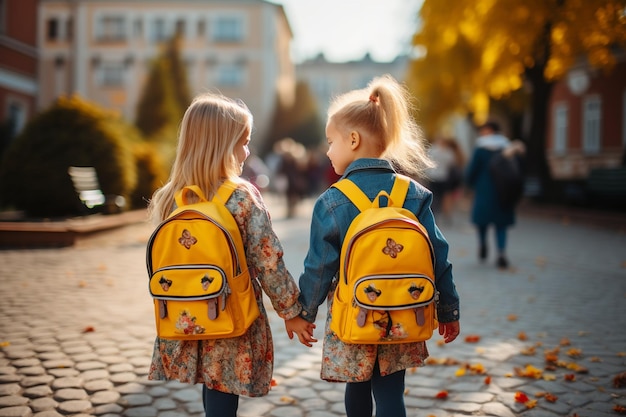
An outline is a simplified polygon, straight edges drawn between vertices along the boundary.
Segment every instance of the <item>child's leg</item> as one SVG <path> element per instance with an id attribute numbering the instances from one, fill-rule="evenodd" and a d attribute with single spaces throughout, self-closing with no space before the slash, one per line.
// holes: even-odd
<path id="1" fill-rule="evenodd" d="M 479 245 L 479 259 L 483 262 L 487 257 L 488 253 L 487 244 L 487 235 L 488 225 L 479 225 L 477 226 Z"/>
<path id="2" fill-rule="evenodd" d="M 498 249 L 499 255 L 503 256 L 506 254 L 507 232 L 507 227 L 505 226 L 496 226 L 495 230 L 496 236 L 497 247 Z"/>
<path id="3" fill-rule="evenodd" d="M 496 234 L 496 239 L 498 251 L 498 255 L 497 264 L 498 268 L 504 269 L 508 268 L 509 263 L 508 262 L 506 255 L 507 231 L 507 226 L 496 226 L 495 232 Z"/>
<path id="4" fill-rule="evenodd" d="M 203 384 L 202 394 L 205 413 L 205 417 L 236 417 L 238 406 L 239 395 L 227 393 L 209 389 Z"/>
<path id="5" fill-rule="evenodd" d="M 349 383 L 347 382 L 345 392 L 345 404 L 347 417 L 371 417 L 373 411 L 371 381 Z"/>
<path id="6" fill-rule="evenodd" d="M 381 376 L 377 365 L 372 380 L 372 388 L 376 406 L 376 417 L 406 417 L 406 412 L 404 400 L 405 378 L 405 370 L 399 371 L 389 375 Z"/>

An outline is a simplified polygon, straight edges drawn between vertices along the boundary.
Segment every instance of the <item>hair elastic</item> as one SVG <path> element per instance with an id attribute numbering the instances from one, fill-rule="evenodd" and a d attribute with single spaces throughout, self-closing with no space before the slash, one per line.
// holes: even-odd
<path id="1" fill-rule="evenodd" d="M 378 97 L 373 94 L 369 96 L 369 101 L 374 102 L 372 103 L 377 103 L 378 101 Z"/>

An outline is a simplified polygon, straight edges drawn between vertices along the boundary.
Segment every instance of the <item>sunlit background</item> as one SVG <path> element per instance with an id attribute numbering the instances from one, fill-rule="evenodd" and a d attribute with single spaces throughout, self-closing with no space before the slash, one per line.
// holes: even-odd
<path id="1" fill-rule="evenodd" d="M 419 10 L 423 0 L 390 0 L 386 1 L 376 0 L 355 0 L 335 1 L 331 0 L 311 1 L 287 0 L 272 0 L 272 2 L 283 5 L 294 34 L 292 50 L 294 61 L 298 63 L 322 53 L 328 61 L 341 62 L 359 60 L 369 53 L 374 61 L 384 62 L 394 60 L 397 56 L 409 53 L 411 48 L 411 39 L 417 28 Z"/>
<path id="2" fill-rule="evenodd" d="M 84 213 L 86 208 L 68 174 L 70 166 L 94 167 L 97 188 L 127 201 L 122 210 L 144 208 L 153 191 L 166 179 L 174 153 L 178 123 L 193 96 L 209 90 L 244 100 L 255 116 L 251 158 L 244 173 L 265 191 L 284 191 L 285 179 L 276 170 L 276 156 L 294 154 L 300 169 L 316 168 L 316 183 L 307 185 L 307 195 L 315 196 L 334 179 L 326 173 L 324 129 L 327 105 L 334 95 L 365 86 L 376 76 L 390 74 L 405 84 L 414 97 L 416 118 L 430 142 L 442 137 L 455 142 L 468 160 L 477 136 L 476 126 L 490 119 L 499 122 L 506 136 L 526 143 L 528 167 L 525 192 L 528 201 L 616 209 L 626 207 L 626 51 L 626 0 L 514 0 L 508 1 L 486 0 L 359 0 L 158 1 L 132 0 L 0 0 L 0 210 L 25 216 L 46 217 Z"/>

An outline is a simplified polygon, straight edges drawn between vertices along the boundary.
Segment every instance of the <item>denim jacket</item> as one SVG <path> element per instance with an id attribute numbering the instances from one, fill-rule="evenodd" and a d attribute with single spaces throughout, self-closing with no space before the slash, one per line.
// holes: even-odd
<path id="1" fill-rule="evenodd" d="M 333 289 L 339 269 L 341 246 L 351 221 L 359 214 L 358 209 L 337 189 L 330 187 L 317 200 L 312 214 L 309 249 L 304 262 L 304 272 L 300 275 L 299 284 L 301 293 L 299 300 L 303 307 L 301 316 L 311 322 L 315 321 L 318 308 Z M 432 193 L 413 180 L 403 207 L 413 212 L 428 232 L 433 245 L 435 256 L 435 280 L 437 289 L 440 293 L 437 311 L 439 321 L 443 323 L 459 320 L 459 299 L 452 276 L 452 266 L 448 259 L 448 244 L 435 222 L 431 209 Z M 348 167 L 342 178 L 348 178 L 358 185 L 372 201 L 382 189 L 390 193 L 395 177 L 395 173 L 388 160 L 363 158 L 352 162 Z"/>

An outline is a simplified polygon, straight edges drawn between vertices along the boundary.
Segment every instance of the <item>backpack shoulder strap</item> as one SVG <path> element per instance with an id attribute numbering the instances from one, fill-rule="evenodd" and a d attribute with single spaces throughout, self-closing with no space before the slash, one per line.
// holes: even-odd
<path id="1" fill-rule="evenodd" d="M 391 202 L 390 205 L 396 207 L 402 208 L 407 195 L 410 184 L 410 179 L 406 176 L 397 174 L 395 179 L 394 184 L 389 197 Z"/>
<path id="2" fill-rule="evenodd" d="M 189 185 L 184 187 L 178 192 L 176 193 L 175 198 L 176 206 L 181 207 L 188 204 L 187 195 L 189 191 L 190 191 L 198 196 L 200 202 L 204 202 L 208 201 L 205 195 L 200 187 L 196 185 Z M 219 202 L 223 205 L 225 205 L 231 195 L 237 187 L 237 183 L 227 178 L 221 185 L 213 197 L 211 201 Z"/>
<path id="3" fill-rule="evenodd" d="M 356 184 L 349 179 L 345 178 L 332 185 L 344 194 L 361 212 L 372 207 L 379 207 L 378 202 L 381 195 L 387 196 L 390 202 L 388 206 L 402 207 L 409 189 L 410 181 L 408 177 L 398 174 L 395 180 L 390 195 L 383 191 L 380 192 L 373 202 L 366 195 Z"/>
<path id="4" fill-rule="evenodd" d="M 352 181 L 346 178 L 345 178 L 332 185 L 344 194 L 361 212 L 371 207 L 372 207 L 372 203 L 364 192 Z"/>
<path id="5" fill-rule="evenodd" d="M 237 188 L 238 184 L 232 180 L 226 179 L 221 185 L 214 196 L 212 200 L 220 203 L 223 205 L 225 205 L 232 194 L 236 188 Z"/>

